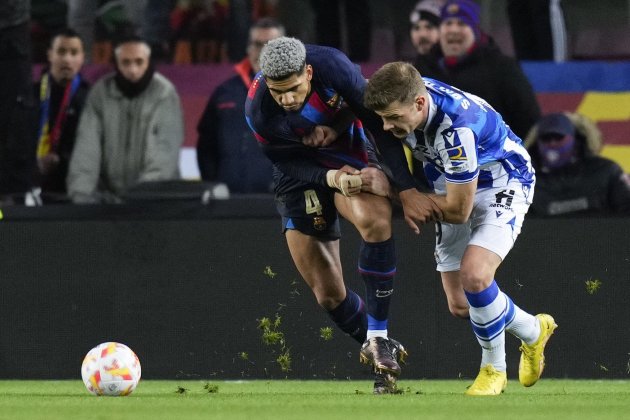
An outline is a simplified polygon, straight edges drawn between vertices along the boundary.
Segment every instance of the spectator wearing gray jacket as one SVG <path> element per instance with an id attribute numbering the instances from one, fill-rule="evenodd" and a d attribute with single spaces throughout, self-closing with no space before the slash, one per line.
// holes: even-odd
<path id="1" fill-rule="evenodd" d="M 68 193 L 74 203 L 100 203 L 119 202 L 128 189 L 142 182 L 179 179 L 179 154 L 184 138 L 183 118 L 180 99 L 172 83 L 154 70 L 150 62 L 150 48 L 146 42 L 138 38 L 128 38 L 115 47 L 116 72 L 104 77 L 96 83 L 89 94 L 79 124 L 75 147 L 71 158 L 67 182 Z"/>

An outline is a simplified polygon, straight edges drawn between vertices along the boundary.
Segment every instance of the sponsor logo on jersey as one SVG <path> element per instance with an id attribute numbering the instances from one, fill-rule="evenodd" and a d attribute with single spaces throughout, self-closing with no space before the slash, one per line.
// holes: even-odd
<path id="1" fill-rule="evenodd" d="M 495 203 L 489 205 L 490 208 L 502 208 L 506 210 L 512 210 L 511 205 L 515 195 L 515 190 L 503 190 L 495 194 Z M 497 217 L 501 216 L 497 210 Z M 502 202 L 505 201 L 505 204 Z"/>
<path id="2" fill-rule="evenodd" d="M 465 151 L 463 147 L 461 146 L 455 146 L 457 147 L 453 147 L 446 149 L 446 151 L 451 161 L 455 162 L 458 161 L 468 161 L 467 156 Z"/>

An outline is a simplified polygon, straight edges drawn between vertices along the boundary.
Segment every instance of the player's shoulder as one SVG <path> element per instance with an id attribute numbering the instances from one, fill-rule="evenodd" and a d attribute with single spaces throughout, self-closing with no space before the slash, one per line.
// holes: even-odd
<path id="1" fill-rule="evenodd" d="M 259 107 L 262 102 L 264 95 L 268 94 L 268 90 L 266 82 L 264 77 L 260 71 L 259 73 L 255 75 L 250 85 L 247 93 L 246 104 L 247 104 L 246 109 L 251 111 L 254 108 Z"/>
<path id="2" fill-rule="evenodd" d="M 344 53 L 337 49 L 332 47 L 308 44 L 306 46 L 306 63 L 311 65 L 315 70 L 317 72 L 330 74 L 332 75 L 337 74 L 341 71 L 350 69 L 355 66 Z"/>

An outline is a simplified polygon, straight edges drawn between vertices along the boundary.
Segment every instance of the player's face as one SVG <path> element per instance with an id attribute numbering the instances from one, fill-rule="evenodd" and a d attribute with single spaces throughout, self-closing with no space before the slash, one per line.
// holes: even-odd
<path id="1" fill-rule="evenodd" d="M 463 55 L 471 48 L 475 41 L 475 35 L 471 27 L 458 18 L 449 18 L 442 21 L 440 27 L 440 44 L 443 52 L 446 57 L 454 57 Z"/>
<path id="2" fill-rule="evenodd" d="M 247 55 L 254 71 L 256 73 L 260 70 L 259 61 L 259 57 L 263 46 L 270 40 L 277 38 L 282 35 L 277 28 L 255 28 L 251 30 L 249 43 L 247 49 Z"/>
<path id="3" fill-rule="evenodd" d="M 285 79 L 279 80 L 267 80 L 267 86 L 273 98 L 285 111 L 292 112 L 298 111 L 302 106 L 310 91 L 310 82 L 312 78 L 313 70 L 310 65 L 306 65 L 304 71 L 299 75 L 294 74 Z"/>
<path id="4" fill-rule="evenodd" d="M 433 45 L 435 45 L 439 40 L 439 28 L 426 20 L 420 20 L 415 24 L 413 25 L 410 31 L 410 37 L 413 45 L 418 54 L 427 54 Z"/>
<path id="5" fill-rule="evenodd" d="M 53 40 L 52 45 L 47 54 L 50 65 L 50 72 L 54 80 L 59 83 L 64 84 L 72 80 L 80 70 L 84 62 L 84 52 L 81 40 L 77 37 L 72 37 L 58 36 Z"/>
<path id="6" fill-rule="evenodd" d="M 383 122 L 383 129 L 390 132 L 396 137 L 401 139 L 405 138 L 417 128 L 421 126 L 424 121 L 426 99 L 422 96 L 418 96 L 412 103 L 402 103 L 399 101 L 392 102 L 387 108 L 376 112 L 381 118 Z"/>
<path id="7" fill-rule="evenodd" d="M 143 42 L 131 42 L 120 45 L 116 50 L 116 60 L 118 68 L 124 77 L 128 80 L 135 83 L 143 77 L 149 66 L 150 50 Z"/>

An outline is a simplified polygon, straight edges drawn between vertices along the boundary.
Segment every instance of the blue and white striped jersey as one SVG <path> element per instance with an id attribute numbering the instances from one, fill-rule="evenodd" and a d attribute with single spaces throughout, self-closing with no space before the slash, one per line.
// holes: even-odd
<path id="1" fill-rule="evenodd" d="M 415 130 L 404 142 L 412 149 L 413 157 L 422 161 L 427 179 L 434 190 L 442 194 L 446 192 L 446 182 L 457 183 L 468 183 L 478 177 L 478 189 L 506 186 L 509 180 L 515 179 L 522 183 L 525 188 L 531 188 L 536 180 L 530 157 L 522 143 L 521 139 L 516 136 L 498 113 L 483 99 L 433 79 L 423 78 L 429 94 L 429 116 L 424 128 Z"/>

